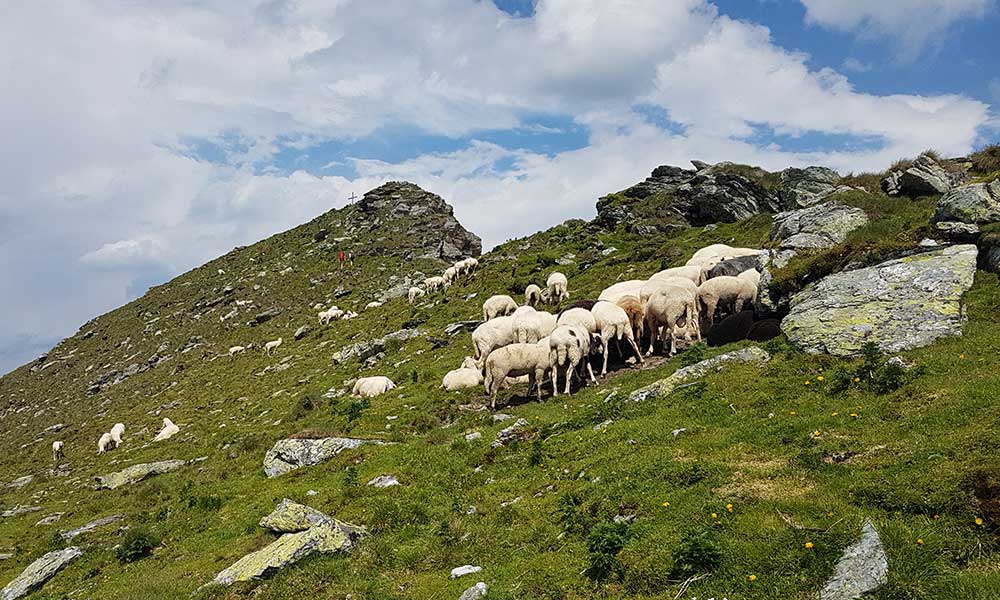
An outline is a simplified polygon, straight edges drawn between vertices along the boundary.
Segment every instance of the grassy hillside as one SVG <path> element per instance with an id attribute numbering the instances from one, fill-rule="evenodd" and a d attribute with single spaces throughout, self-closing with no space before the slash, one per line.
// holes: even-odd
<path id="1" fill-rule="evenodd" d="M 472 351 L 467 332 L 448 338 L 442 331 L 450 322 L 478 318 L 482 300 L 494 293 L 518 293 L 556 268 L 569 276 L 572 299 L 594 297 L 609 284 L 684 263 L 695 249 L 715 242 L 766 247 L 771 220 L 767 215 L 711 228 L 665 227 L 641 234 L 574 220 L 485 254 L 478 275 L 412 306 L 399 297 L 350 321 L 317 327 L 315 302 L 360 309 L 407 274 L 437 272 L 443 263 L 420 255 L 407 232 L 433 230 L 425 215 L 359 215 L 356 205 L 221 257 L 86 325 L 41 360 L 0 379 L 0 483 L 33 474 L 30 484 L 1 491 L 0 508 L 39 506 L 43 510 L 0 520 L 0 551 L 15 554 L 0 563 L 0 582 L 9 581 L 40 554 L 67 544 L 55 533 L 116 512 L 125 519 L 77 538 L 86 552 L 33 597 L 170 598 L 346 598 L 456 598 L 478 579 L 490 584 L 489 598 L 673 598 L 686 584 L 685 598 L 810 599 L 867 517 L 874 520 L 890 557 L 890 580 L 877 599 L 997 598 L 1000 587 L 1000 468 L 996 437 L 1000 427 L 1000 293 L 995 276 L 981 271 L 969 296 L 966 334 L 902 355 L 914 367 L 899 379 L 857 361 L 801 354 L 779 339 L 764 345 L 774 358 L 765 366 L 735 366 L 661 400 L 629 404 L 628 393 L 697 360 L 738 347 L 696 348 L 643 369 L 621 365 L 598 385 L 539 403 L 526 401 L 523 386 L 505 392 L 503 411 L 531 423 L 524 440 L 490 450 L 496 432 L 514 421 L 495 422 L 479 389 L 448 394 L 439 389 L 441 377 Z M 369 529 L 370 534 L 351 555 L 312 557 L 261 582 L 195 591 L 238 558 L 275 539 L 256 524 L 285 496 Z M 864 256 L 871 261 L 917 244 L 936 199 L 897 201 L 876 193 L 854 192 L 843 200 L 868 211 L 873 222 L 840 247 L 798 257 L 775 277 L 793 289 Z M 387 440 L 269 480 L 261 467 L 264 453 L 276 440 L 304 432 Z M 96 492 L 91 478 L 143 461 L 206 458 L 130 487 Z M 423 335 L 391 346 L 373 366 L 331 360 L 339 348 L 404 328 L 417 326 Z M 369 402 L 349 398 L 350 384 L 361 373 L 391 376 L 400 388 Z M 117 420 L 128 425 L 122 449 L 98 456 L 95 442 Z M 137 531 L 155 542 L 149 556 L 123 563 L 115 546 L 136 547 Z M 285 341 L 273 358 L 257 350 L 229 358 L 227 348 L 279 338 Z M 95 380 L 133 364 L 155 366 L 95 391 Z M 69 473 L 51 472 L 50 442 L 65 439 Z M 167 442 L 149 444 L 164 415 L 180 425 L 182 432 Z M 345 246 L 359 255 L 353 269 L 340 271 L 334 253 Z M 402 486 L 376 490 L 365 483 L 384 473 L 397 476 Z M 465 563 L 484 567 L 479 575 L 452 580 L 448 571 Z M 276 317 L 251 328 L 246 322 L 268 309 L 280 309 Z M 35 526 L 39 518 L 65 512 L 56 524 Z M 297 342 L 292 333 L 303 323 L 312 330 Z"/>

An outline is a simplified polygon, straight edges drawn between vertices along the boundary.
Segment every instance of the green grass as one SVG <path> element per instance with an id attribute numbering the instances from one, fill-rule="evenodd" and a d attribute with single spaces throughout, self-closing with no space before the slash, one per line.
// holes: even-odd
<path id="1" fill-rule="evenodd" d="M 766 345 L 776 354 L 765 367 L 735 366 L 658 401 L 626 403 L 629 391 L 666 376 L 687 360 L 683 354 L 652 370 L 621 370 L 599 385 L 540 403 L 522 401 L 523 386 L 501 395 L 504 411 L 530 421 L 529 439 L 492 451 L 488 444 L 503 425 L 475 406 L 484 400 L 480 390 L 446 394 L 437 385 L 471 350 L 467 333 L 436 350 L 422 337 L 393 348 L 370 374 L 387 374 L 401 387 L 366 404 L 345 396 L 322 398 L 327 389 L 348 390 L 359 364 L 333 365 L 331 355 L 342 346 L 393 331 L 417 316 L 428 335 L 440 336 L 448 322 L 477 317 L 484 297 L 542 282 L 556 259 L 573 253 L 575 264 L 557 267 L 570 278 L 572 299 L 592 298 L 613 281 L 638 278 L 683 262 L 697 248 L 717 241 L 741 246 L 766 245 L 769 216 L 706 230 L 689 228 L 649 237 L 572 222 L 502 246 L 484 258 L 480 274 L 412 307 L 399 298 L 352 321 L 317 328 L 312 304 L 330 299 L 337 286 L 354 290 L 339 306 L 361 308 L 396 274 L 441 268 L 432 261 L 405 262 L 395 236 L 377 231 L 353 241 L 362 249 L 356 271 L 342 273 L 312 240 L 312 232 L 345 218 L 333 212 L 311 223 L 218 259 L 83 327 L 97 333 L 64 341 L 50 356 L 75 356 L 43 371 L 19 370 L 0 380 L 0 482 L 30 473 L 37 478 L 22 490 L 3 489 L 2 505 L 42 505 L 41 512 L 0 520 L 0 551 L 14 549 L 15 558 L 0 562 L 0 581 L 8 581 L 54 544 L 51 533 L 119 512 L 125 520 L 79 537 L 87 552 L 33 597 L 79 597 L 167 599 L 188 596 L 235 560 L 275 539 L 256 524 L 285 496 L 370 529 L 371 535 L 350 556 L 312 557 L 261 582 L 198 592 L 201 599 L 327 597 L 360 599 L 453 598 L 480 579 L 495 599 L 672 599 L 689 574 L 711 570 L 689 586 L 686 598 L 810 599 L 867 517 L 876 522 L 890 558 L 890 581 L 877 600 L 992 598 L 1000 587 L 999 525 L 977 486 L 998 475 L 996 444 L 1000 387 L 1000 298 L 995 277 L 981 272 L 968 296 L 967 333 L 903 355 L 920 369 L 898 389 L 880 395 L 865 385 L 834 391 L 832 372 L 857 369 L 858 362 L 797 353 L 781 342 Z M 873 223 L 848 241 L 850 258 L 914 242 L 934 203 L 855 195 L 842 199 L 872 213 Z M 262 455 L 276 440 L 305 431 L 383 439 L 396 444 L 365 447 L 275 479 L 263 477 Z M 90 478 L 137 462 L 205 456 L 207 460 L 117 491 L 94 491 Z M 166 340 L 174 359 L 90 397 L 85 388 L 103 366 L 144 362 Z M 72 475 L 48 475 L 50 437 L 39 432 L 59 421 Z M 119 524 L 160 539 L 150 555 L 122 563 L 114 545 L 132 540 Z M 193 308 L 198 301 L 215 299 L 227 284 L 256 307 L 220 322 L 230 308 Z M 98 457 L 94 448 L 99 434 L 118 420 L 128 425 L 123 448 Z M 255 351 L 230 359 L 229 345 L 285 337 L 276 358 Z M 164 415 L 182 427 L 168 442 L 148 445 Z M 281 315 L 253 329 L 243 325 L 256 311 L 272 305 L 283 307 Z M 449 579 L 450 568 L 469 563 L 485 567 L 477 577 Z M 596 555 L 612 555 L 606 577 L 587 577 Z M 391 472 L 404 485 L 376 490 L 365 482 Z M 35 527 L 36 520 L 55 511 L 67 513 L 55 526 Z M 184 354 L 175 353 L 196 334 L 204 345 Z M 298 343 L 290 334 L 304 322 L 314 330 Z M 635 517 L 630 526 L 614 527 L 615 517 Z M 483 439 L 467 442 L 464 433 L 482 431 Z M 266 371 L 290 356 L 288 369 Z M 702 350 L 706 357 L 731 348 Z M 27 402 L 39 407 L 14 413 Z"/>

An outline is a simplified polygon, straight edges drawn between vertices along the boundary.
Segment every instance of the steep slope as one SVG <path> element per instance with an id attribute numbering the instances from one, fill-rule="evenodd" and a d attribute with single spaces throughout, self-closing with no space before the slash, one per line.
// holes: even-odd
<path id="1" fill-rule="evenodd" d="M 515 420 L 500 421 L 482 407 L 481 389 L 449 394 L 439 388 L 441 377 L 471 352 L 468 333 L 445 334 L 448 324 L 478 317 L 482 300 L 495 292 L 515 295 L 556 268 L 569 276 L 572 300 L 596 296 L 606 285 L 684 263 L 694 250 L 712 243 L 774 248 L 771 212 L 782 207 L 759 202 L 754 213 L 693 228 L 673 190 L 602 198 L 595 221 L 572 221 L 499 247 L 482 257 L 478 274 L 411 306 L 395 294 L 459 256 L 479 253 L 479 240 L 459 227 L 444 201 L 409 184 L 392 183 L 369 192 L 359 203 L 221 257 L 88 324 L 42 359 L 0 379 L 0 483 L 31 476 L 21 487 L 3 487 L 0 508 L 39 508 L 0 519 L 0 576 L 5 584 L 42 553 L 68 545 L 58 533 L 116 513 L 121 519 L 73 539 L 85 552 L 35 594 L 41 597 L 164 598 L 188 596 L 236 560 L 276 539 L 257 524 L 285 497 L 370 530 L 350 555 L 314 556 L 258 582 L 201 590 L 196 597 L 455 598 L 480 579 L 495 598 L 673 598 L 684 584 L 690 597 L 812 598 L 866 518 L 874 520 L 889 554 L 890 574 L 879 598 L 981 598 L 999 586 L 996 450 L 1000 295 L 994 277 L 982 271 L 968 297 L 966 333 L 902 355 L 913 368 L 889 382 L 876 362 L 802 354 L 780 339 L 763 345 L 773 358 L 764 366 L 735 364 L 661 398 L 631 403 L 630 394 L 681 367 L 749 343 L 717 349 L 700 346 L 644 369 L 622 364 L 598 385 L 540 403 L 525 401 L 523 385 L 501 395 L 505 412 L 527 422 L 507 445 L 491 448 L 491 441 Z M 773 274 L 776 288 L 786 296 L 820 275 L 917 249 L 937 199 L 900 200 L 848 181 L 830 185 L 837 200 L 867 211 L 869 223 L 832 248 L 801 252 Z M 335 435 L 392 443 L 363 445 L 315 465 L 268 479 L 261 463 L 274 442 L 293 436 Z M 727 164 L 680 194 L 700 198 L 757 184 L 772 198 L 797 197 L 779 175 Z M 194 461 L 132 486 L 95 491 L 92 478 L 136 464 L 173 459 Z M 371 401 L 349 398 L 351 382 L 360 375 L 389 375 L 400 387 Z M 118 420 L 128 425 L 122 448 L 97 456 L 96 438 Z M 314 304 L 356 308 L 362 316 L 319 328 Z M 136 531 L 160 538 L 150 556 L 123 563 L 114 546 L 138 547 Z M 150 444 L 163 415 L 182 427 L 174 439 Z M 65 440 L 67 459 L 51 469 L 50 441 Z M 466 563 L 484 567 L 478 575 L 451 580 L 449 570 Z M 335 257 L 340 248 L 355 250 L 356 266 L 341 271 Z M 394 475 L 402 485 L 382 489 L 365 484 L 382 475 Z M 283 337 L 275 357 L 260 352 L 260 343 Z M 227 348 L 253 342 L 258 348 L 230 358 Z M 396 331 L 407 332 L 374 347 L 365 343 Z M 852 381 L 866 367 L 881 376 Z M 388 298 L 380 308 L 360 310 L 376 298 Z M 292 335 L 304 323 L 311 329 L 298 341 Z M 341 350 L 361 343 L 361 354 Z"/>

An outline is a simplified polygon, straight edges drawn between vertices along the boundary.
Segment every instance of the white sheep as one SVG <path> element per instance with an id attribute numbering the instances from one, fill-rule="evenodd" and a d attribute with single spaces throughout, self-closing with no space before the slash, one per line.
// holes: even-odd
<path id="1" fill-rule="evenodd" d="M 538 343 L 517 343 L 500 348 L 493 352 L 486 361 L 485 372 L 485 385 L 487 394 L 491 396 L 491 408 L 496 408 L 496 395 L 504 381 L 509 377 L 515 377 L 528 376 L 529 390 L 535 386 L 538 400 L 541 403 L 541 384 L 547 370 L 551 367 L 549 346 L 543 346 Z"/>
<path id="2" fill-rule="evenodd" d="M 739 274 L 737 277 L 751 281 L 758 289 L 761 277 L 761 273 L 755 269 L 751 268 Z"/>
<path id="3" fill-rule="evenodd" d="M 341 320 L 349 320 L 355 318 L 359 316 L 357 312 L 351 311 L 346 311 L 340 316 Z"/>
<path id="4" fill-rule="evenodd" d="M 592 381 L 596 384 L 596 379 L 591 368 L 589 358 L 592 346 L 592 334 L 582 327 L 562 325 L 555 329 L 549 337 L 549 360 L 551 364 L 552 375 L 553 395 L 558 395 L 558 370 L 565 366 L 566 378 L 566 384 L 565 393 L 570 394 L 572 375 L 580 365 L 584 363 Z"/>
<path id="5" fill-rule="evenodd" d="M 687 327 L 693 322 L 697 321 L 696 314 L 692 312 L 693 301 L 689 292 L 682 288 L 673 288 L 667 287 L 656 292 L 649 298 L 646 307 L 646 328 L 649 333 L 649 345 L 646 355 L 652 355 L 654 342 L 658 337 L 663 343 L 664 349 L 670 357 L 676 352 L 675 340 L 676 336 L 675 330 L 679 327 Z M 669 336 L 669 344 L 666 342 Z"/>
<path id="6" fill-rule="evenodd" d="M 368 377 L 360 378 L 356 381 L 352 391 L 352 396 L 369 398 L 381 395 L 396 387 L 396 385 L 390 378 L 383 376 Z"/>
<path id="7" fill-rule="evenodd" d="M 322 325 L 328 325 L 330 321 L 340 319 L 344 314 L 342 310 L 335 306 L 332 306 L 328 309 L 319 313 L 318 312 L 319 322 Z"/>
<path id="8" fill-rule="evenodd" d="M 457 266 L 453 265 L 445 269 L 442 275 L 443 285 L 445 287 L 450 286 L 458 276 L 459 270 Z"/>
<path id="9" fill-rule="evenodd" d="M 608 349 L 611 339 L 615 339 L 618 344 L 619 353 L 621 349 L 620 342 L 623 337 L 629 342 L 640 363 L 644 362 L 643 358 L 634 338 L 631 323 L 628 315 L 625 310 L 616 304 L 606 301 L 598 301 L 591 310 L 597 326 L 602 345 L 603 359 L 602 376 L 607 375 Z"/>
<path id="10" fill-rule="evenodd" d="M 569 299 L 568 284 L 567 276 L 559 272 L 553 272 L 548 277 L 546 281 L 546 286 L 554 303 Z"/>
<path id="11" fill-rule="evenodd" d="M 238 345 L 229 348 L 229 356 L 234 356 L 238 354 L 242 353 L 247 349 L 243 346 Z"/>
<path id="12" fill-rule="evenodd" d="M 557 323 L 556 316 L 546 311 L 537 311 L 532 309 L 532 311 L 513 316 L 513 323 L 516 339 L 518 343 L 535 343 L 539 340 L 550 335 L 555 328 Z"/>
<path id="13" fill-rule="evenodd" d="M 447 391 L 455 391 L 463 389 L 473 388 L 483 383 L 484 378 L 482 372 L 477 368 L 463 368 L 451 370 L 444 376 L 441 387 Z"/>
<path id="14" fill-rule="evenodd" d="M 111 428 L 110 433 L 115 443 L 115 446 L 118 447 L 122 442 L 122 436 L 126 429 L 124 423 L 117 423 Z"/>
<path id="15" fill-rule="evenodd" d="M 700 285 L 705 279 L 707 272 L 701 265 L 689 265 L 687 266 L 669 268 L 661 271 L 651 276 L 648 280 L 653 281 L 661 279 L 677 277 L 689 279 L 696 285 Z"/>
<path id="16" fill-rule="evenodd" d="M 374 301 L 370 302 L 365 306 L 365 310 L 375 309 L 380 307 L 384 304 L 383 303 L 379 301 Z"/>
<path id="17" fill-rule="evenodd" d="M 427 291 L 428 292 L 434 292 L 444 288 L 448 280 L 444 277 L 440 276 L 432 276 L 423 280 L 423 284 Z"/>
<path id="18" fill-rule="evenodd" d="M 179 432 L 179 427 L 172 422 L 169 418 L 163 417 L 163 425 L 161 429 L 155 437 L 153 441 L 156 442 L 167 440 L 174 435 Z"/>
<path id="19" fill-rule="evenodd" d="M 515 301 L 508 295 L 494 295 L 485 301 L 483 305 L 483 321 L 489 321 L 497 317 L 511 315 L 518 307 Z"/>
<path id="20" fill-rule="evenodd" d="M 101 435 L 98 442 L 98 454 L 100 454 L 117 447 L 115 443 L 114 439 L 111 434 L 106 432 Z"/>
<path id="21" fill-rule="evenodd" d="M 728 306 L 734 314 L 740 312 L 745 304 L 753 303 L 757 294 L 757 287 L 751 279 L 728 276 L 720 276 L 705 281 L 698 289 L 698 297 L 699 307 L 704 306 L 704 313 L 710 324 L 714 322 L 714 313 L 718 306 Z"/>
<path id="22" fill-rule="evenodd" d="M 270 356 L 283 342 L 283 338 L 279 337 L 278 339 L 271 341 L 267 342 L 264 346 L 265 353 Z"/>
<path id="23" fill-rule="evenodd" d="M 529 284 L 525 289 L 525 305 L 533 307 L 537 306 L 542 300 L 542 290 L 537 284 Z"/>
<path id="24" fill-rule="evenodd" d="M 536 312 L 535 308 L 530 306 L 524 305 L 525 306 L 520 306 L 512 312 L 509 316 L 513 317 L 517 317 L 521 315 L 528 314 Z"/>
<path id="25" fill-rule="evenodd" d="M 598 329 L 596 320 L 592 312 L 586 309 L 577 307 L 566 310 L 559 315 L 557 322 L 557 326 L 578 326 L 582 327 L 592 334 L 597 333 Z"/>
<path id="26" fill-rule="evenodd" d="M 61 441 L 54 441 L 52 444 L 52 449 L 53 463 L 57 463 L 65 457 L 63 449 L 64 442 L 60 440 Z"/>
<path id="27" fill-rule="evenodd" d="M 616 302 L 625 296 L 632 296 L 639 298 L 641 288 L 649 281 L 645 280 L 629 280 L 620 282 L 614 284 L 602 291 L 597 300 L 606 300 L 612 302 Z"/>
<path id="28" fill-rule="evenodd" d="M 479 261 L 473 257 L 469 257 L 461 261 L 463 265 L 462 270 L 463 274 L 470 276 L 474 275 L 479 265 Z"/>
<path id="29" fill-rule="evenodd" d="M 480 325 L 472 332 L 472 339 L 474 350 L 474 357 L 478 369 L 482 369 L 490 353 L 496 349 L 514 343 L 516 338 L 512 316 L 501 316 Z"/>
<path id="30" fill-rule="evenodd" d="M 410 287 L 407 295 L 409 304 L 413 304 L 416 300 L 418 298 L 425 296 L 426 292 L 422 289 L 418 287 Z"/>
<path id="31" fill-rule="evenodd" d="M 691 259 L 687 261 L 686 266 L 698 265 L 708 270 L 716 264 L 728 259 L 759 254 L 761 252 L 759 249 L 732 247 L 725 244 L 713 244 L 695 252 Z"/>

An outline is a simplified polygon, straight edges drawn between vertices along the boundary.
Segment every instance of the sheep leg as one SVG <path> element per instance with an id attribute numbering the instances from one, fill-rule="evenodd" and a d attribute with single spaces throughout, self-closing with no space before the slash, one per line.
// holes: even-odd
<path id="1" fill-rule="evenodd" d="M 554 364 L 553 365 L 551 370 L 552 374 L 552 378 L 553 396 L 558 396 L 558 382 L 557 378 L 558 372 L 558 366 Z"/>
<path id="2" fill-rule="evenodd" d="M 644 363 L 643 356 L 630 332 L 626 333 L 626 338 L 630 345 L 633 350 L 638 358 L 640 364 Z"/>
<path id="3" fill-rule="evenodd" d="M 595 384 L 597 384 L 597 381 L 593 371 L 589 359 L 584 359 L 585 364 L 591 380 Z M 605 361 L 607 356 L 605 352 Z"/>
<path id="4" fill-rule="evenodd" d="M 566 381 L 565 394 L 571 394 L 571 386 L 572 376 L 578 365 L 578 363 L 576 363 L 570 358 L 569 365 L 567 370 Z"/>

